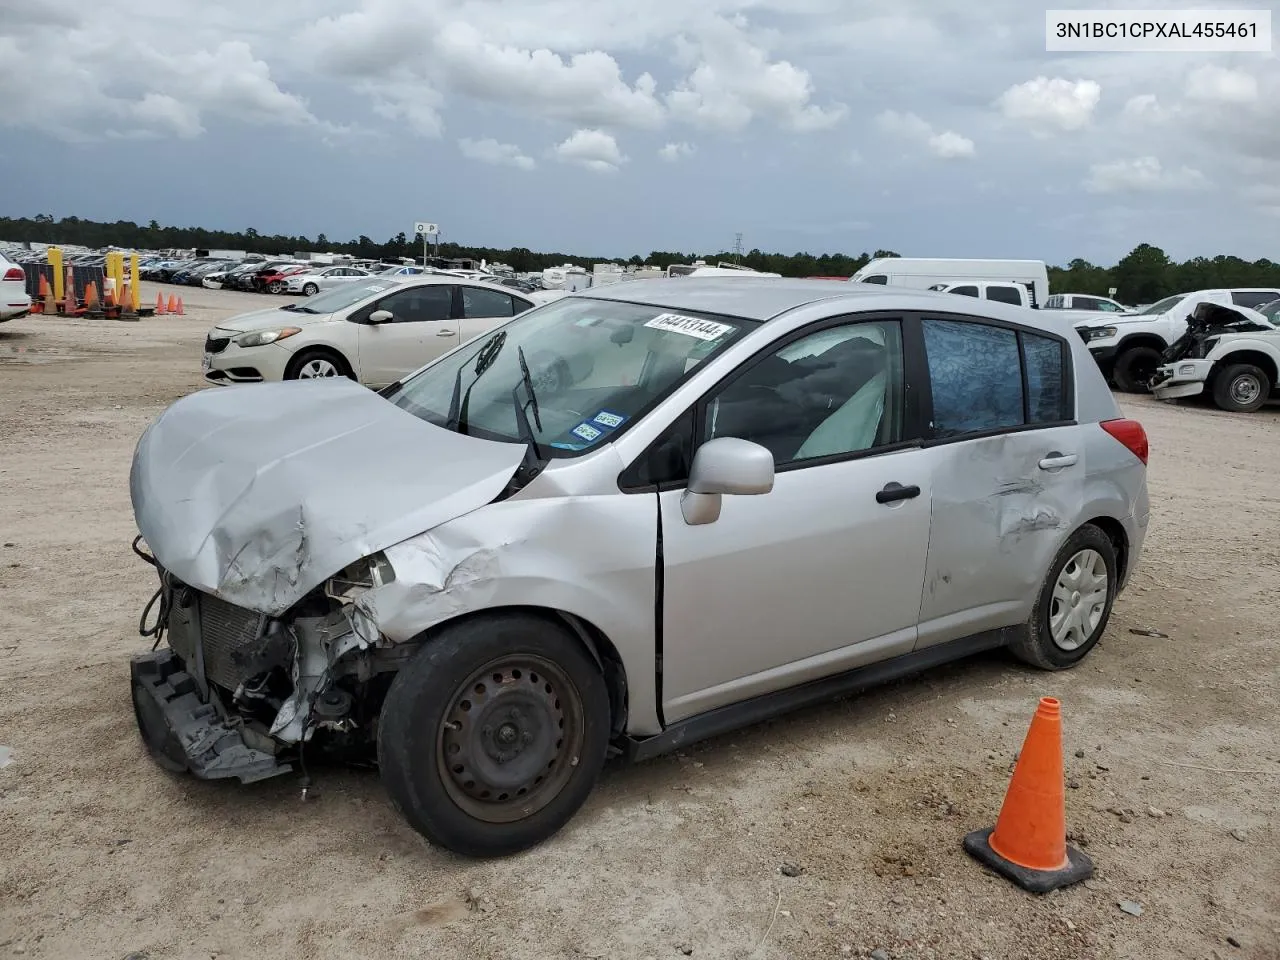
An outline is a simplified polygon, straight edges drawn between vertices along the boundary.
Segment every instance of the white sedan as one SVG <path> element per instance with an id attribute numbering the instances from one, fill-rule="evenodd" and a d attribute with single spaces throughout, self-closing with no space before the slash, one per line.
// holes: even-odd
<path id="1" fill-rule="evenodd" d="M 205 343 L 204 375 L 210 383 L 224 384 L 345 376 L 372 387 L 389 385 L 456 346 L 537 305 L 533 299 L 498 285 L 464 281 L 453 277 L 429 275 L 415 277 L 367 278 L 300 302 L 232 317 L 210 330 Z"/>
<path id="2" fill-rule="evenodd" d="M 374 275 L 366 271 L 355 267 L 335 266 L 296 274 L 288 277 L 285 282 L 285 288 L 288 293 L 300 293 L 307 296 L 311 296 L 323 290 L 327 290 L 364 278 L 368 278 Z"/>
<path id="3" fill-rule="evenodd" d="M 11 262 L 0 253 L 0 322 L 23 316 L 29 312 L 31 307 L 31 299 L 26 290 L 26 276 L 23 268 Z"/>

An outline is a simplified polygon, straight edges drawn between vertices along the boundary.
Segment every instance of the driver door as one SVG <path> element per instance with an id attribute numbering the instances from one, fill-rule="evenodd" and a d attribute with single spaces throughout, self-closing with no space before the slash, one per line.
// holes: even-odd
<path id="1" fill-rule="evenodd" d="M 458 323 L 452 318 L 453 284 L 431 284 L 396 290 L 362 311 L 359 323 L 359 358 L 361 382 L 373 387 L 389 385 L 459 344 Z M 377 325 L 368 322 L 368 317 L 379 309 L 392 312 L 394 320 Z"/>
<path id="2" fill-rule="evenodd" d="M 683 515 L 681 488 L 659 493 L 664 567 L 662 704 L 666 723 L 913 650 L 929 540 L 932 473 L 927 452 L 918 446 L 906 399 L 914 388 L 906 382 L 901 322 L 896 318 L 861 318 L 828 325 L 770 348 L 706 398 L 699 421 L 702 441 L 733 435 L 767 447 L 775 457 L 774 489 L 763 495 L 723 497 L 720 515 L 710 523 L 690 524 Z"/>

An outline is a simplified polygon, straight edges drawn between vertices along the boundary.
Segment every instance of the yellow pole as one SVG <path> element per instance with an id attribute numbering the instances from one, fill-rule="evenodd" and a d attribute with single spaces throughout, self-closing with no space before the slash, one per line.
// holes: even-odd
<path id="1" fill-rule="evenodd" d="M 112 251 L 112 265 L 117 301 L 123 310 L 125 306 L 123 299 L 123 286 L 124 282 L 123 263 L 123 255 L 118 251 Z"/>
<path id="2" fill-rule="evenodd" d="M 130 258 L 131 296 L 131 306 L 134 313 L 138 312 L 140 305 L 139 257 L 136 252 L 131 254 Z"/>
<path id="3" fill-rule="evenodd" d="M 64 294 L 65 279 L 64 275 L 62 254 L 59 248 L 51 246 L 47 250 L 47 260 L 52 269 L 53 278 L 52 279 L 53 295 L 55 302 L 63 300 Z"/>

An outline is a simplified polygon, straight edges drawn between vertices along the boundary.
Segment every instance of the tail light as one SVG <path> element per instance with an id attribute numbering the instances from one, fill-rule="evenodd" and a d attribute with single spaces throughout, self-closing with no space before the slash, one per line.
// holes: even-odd
<path id="1" fill-rule="evenodd" d="M 1148 464 L 1149 450 L 1148 439 L 1145 430 L 1138 421 L 1130 419 L 1114 419 L 1100 422 L 1102 428 L 1139 458 L 1144 465 Z"/>
<path id="2" fill-rule="evenodd" d="M 20 267 L 12 266 L 4 273 L 3 279 L 6 281 L 20 281 L 25 282 L 25 273 Z"/>

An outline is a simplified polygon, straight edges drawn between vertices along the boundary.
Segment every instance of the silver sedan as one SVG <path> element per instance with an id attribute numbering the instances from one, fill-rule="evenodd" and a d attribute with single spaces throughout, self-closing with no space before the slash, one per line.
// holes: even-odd
<path id="1" fill-rule="evenodd" d="M 824 281 L 685 279 L 627 282 L 564 297 L 508 320 L 376 394 L 345 378 L 199 392 L 174 403 L 141 437 L 130 476 L 136 520 L 162 577 L 157 597 L 169 645 L 134 657 L 131 681 L 143 738 L 159 763 L 203 777 L 264 778 L 296 767 L 301 750 L 369 750 L 398 809 L 430 841 L 469 855 L 509 854 L 549 838 L 580 808 L 611 751 L 639 760 L 792 709 L 996 647 L 1047 671 L 1074 667 L 1096 646 L 1141 555 L 1148 519 L 1145 431 L 1121 413 L 1080 337 L 1053 314 L 954 296 Z"/>

